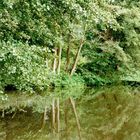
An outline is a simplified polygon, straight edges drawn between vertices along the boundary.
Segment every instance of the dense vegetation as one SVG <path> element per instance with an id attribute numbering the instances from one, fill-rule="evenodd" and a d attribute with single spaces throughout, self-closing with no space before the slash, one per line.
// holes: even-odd
<path id="1" fill-rule="evenodd" d="M 140 81 L 139 67 L 140 65 L 140 11 L 140 0 L 70 0 L 1 0 L 0 3 L 0 92 L 9 87 L 19 90 L 33 91 L 46 89 L 49 87 L 56 87 L 54 86 L 62 87 L 82 85 L 84 84 L 89 86 L 102 85 L 115 82 L 119 80 L 125 80 Z"/>

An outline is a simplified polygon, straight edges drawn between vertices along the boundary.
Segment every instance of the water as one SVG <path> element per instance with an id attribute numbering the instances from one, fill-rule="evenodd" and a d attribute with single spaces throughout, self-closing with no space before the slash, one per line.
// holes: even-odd
<path id="1" fill-rule="evenodd" d="M 140 140 L 140 97 L 138 89 L 130 89 L 126 87 L 113 87 L 111 88 L 104 88 L 96 90 L 94 89 L 86 89 L 84 94 L 82 94 L 79 98 L 75 97 L 76 109 L 81 128 L 80 135 L 81 133 L 82 140 Z M 51 102 L 51 96 L 49 100 L 44 100 L 40 95 L 30 96 L 20 95 L 18 97 L 18 108 L 16 113 L 6 114 L 5 117 L 0 119 L 0 140 L 79 140 L 77 125 L 75 117 L 72 106 L 68 100 L 64 100 L 60 101 L 60 131 L 58 134 L 52 127 L 52 114 L 50 109 L 49 111 L 49 101 Z M 12 94 L 8 96 L 13 100 L 9 100 L 9 103 L 3 103 L 0 107 L 7 107 L 15 105 L 15 101 L 16 99 Z M 46 121 L 43 128 L 43 109 L 47 102 L 48 108 L 47 112 Z M 32 107 L 37 100 L 40 105 L 36 105 L 32 110 L 30 106 Z M 10 112 L 12 110 L 10 109 L 4 113 Z M 73 94 L 76 94 L 75 90 Z M 57 129 L 57 123 L 55 128 Z"/>

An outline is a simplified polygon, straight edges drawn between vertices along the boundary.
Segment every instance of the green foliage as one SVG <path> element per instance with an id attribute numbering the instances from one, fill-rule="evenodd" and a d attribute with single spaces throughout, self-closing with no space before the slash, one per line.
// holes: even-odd
<path id="1" fill-rule="evenodd" d="M 0 81 L 2 86 L 4 87 L 7 85 L 11 85 L 15 86 L 15 88 L 19 90 L 23 90 L 42 89 L 46 87 L 44 86 L 48 86 L 48 80 L 46 76 L 48 75 L 48 69 L 46 65 L 45 64 L 43 53 L 44 49 L 34 46 L 29 46 L 28 44 L 24 44 L 19 42 L 12 42 L 14 43 L 9 42 L 5 43 L 6 42 L 0 42 L 0 50 L 1 54 L 0 59 L 0 65 L 1 69 L 0 74 Z"/>
<path id="2" fill-rule="evenodd" d="M 52 75 L 50 79 L 50 82 L 51 86 L 55 87 L 70 88 L 80 86 L 78 87 L 83 87 L 84 86 L 84 82 L 81 76 L 77 75 L 71 76 L 73 77 L 70 76 L 66 73 L 62 73 L 59 75 Z"/>
<path id="3" fill-rule="evenodd" d="M 122 71 L 123 63 L 115 54 L 113 50 L 113 53 L 111 50 L 109 51 L 102 50 L 102 48 L 97 47 L 91 48 L 93 49 L 86 48 L 87 50 L 83 52 L 85 52 L 87 53 L 83 55 L 89 56 L 89 62 L 88 62 L 85 64 L 78 67 L 77 72 L 81 74 L 83 77 L 88 86 L 97 85 L 101 85 L 114 82 L 115 81 L 119 80 L 120 75 Z"/>
<path id="4" fill-rule="evenodd" d="M 99 1 L 93 0 L 79 0 L 75 1 L 65 0 L 31 0 L 33 1 L 25 0 L 0 0 L 0 7 L 0 65 L 1 69 L 0 74 L 0 89 L 2 89 L 8 85 L 12 85 L 19 90 L 26 90 L 30 91 L 37 90 L 42 90 L 51 85 L 57 87 L 74 86 L 78 83 L 84 84 L 83 83 L 82 77 L 88 85 L 102 85 L 106 83 L 110 83 L 122 76 L 123 71 L 130 73 L 132 69 L 137 69 L 139 66 L 140 56 L 139 58 L 140 48 L 140 28 L 139 1 L 112 1 L 114 0 L 107 1 L 103 0 Z M 77 72 L 81 76 L 75 76 L 69 79 L 69 75 L 64 72 L 67 58 L 67 50 L 70 45 L 70 55 L 72 56 L 71 63 L 73 63 L 76 53 L 81 41 L 84 42 L 82 53 L 79 58 Z M 62 47 L 62 66 L 61 64 L 62 73 L 59 75 L 52 73 L 53 59 L 58 57 L 53 55 L 53 49 Z M 71 68 L 72 64 L 70 64 Z"/>
<path id="5" fill-rule="evenodd" d="M 140 59 L 139 55 L 140 47 L 140 17 L 139 12 L 140 8 L 137 4 L 137 2 L 127 1 L 120 2 L 112 1 L 112 4 L 108 3 L 104 3 L 108 8 L 109 11 L 112 11 L 111 15 L 116 23 L 117 23 L 115 27 L 113 25 L 113 28 L 109 26 L 108 25 L 104 26 L 105 22 L 98 24 L 100 25 L 97 24 L 94 30 L 89 30 L 86 35 L 88 42 L 85 46 L 82 52 L 83 57 L 85 57 L 87 61 L 85 63 L 81 64 L 77 71 L 79 73 L 84 77 L 85 81 L 88 85 L 101 85 L 106 83 L 110 83 L 116 80 L 122 80 L 123 78 L 121 77 L 126 77 L 125 80 L 130 78 L 127 78 L 128 76 L 131 77 L 132 82 L 139 79 L 134 76 L 133 76 L 136 71 L 140 71 L 138 70 Z M 140 75 L 137 75 L 138 78 L 139 76 Z"/>

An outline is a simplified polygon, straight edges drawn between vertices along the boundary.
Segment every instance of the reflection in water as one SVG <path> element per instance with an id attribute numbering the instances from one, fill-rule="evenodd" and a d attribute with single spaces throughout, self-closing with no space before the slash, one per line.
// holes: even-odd
<path id="1" fill-rule="evenodd" d="M 122 88 L 107 88 L 109 89 L 104 89 L 96 91 L 92 89 L 84 91 L 87 93 L 81 98 L 76 100 L 76 113 L 78 113 L 78 117 L 80 121 L 81 129 L 81 134 L 82 140 L 140 140 L 140 96 L 131 94 L 130 90 Z M 53 131 L 52 120 L 53 118 L 50 111 L 47 111 L 48 116 L 45 118 L 46 122 L 42 128 L 42 119 L 44 122 L 44 113 L 32 113 L 32 111 L 22 112 L 18 112 L 13 118 L 9 115 L 5 116 L 5 118 L 0 120 L 0 140 L 59 140 L 79 140 L 77 125 L 74 112 L 71 104 L 68 100 L 60 102 L 60 118 L 55 118 L 54 122 L 57 122 L 56 119 L 60 119 L 59 129 L 60 133 L 56 133 L 56 131 Z M 58 110 L 55 110 L 56 115 Z"/>

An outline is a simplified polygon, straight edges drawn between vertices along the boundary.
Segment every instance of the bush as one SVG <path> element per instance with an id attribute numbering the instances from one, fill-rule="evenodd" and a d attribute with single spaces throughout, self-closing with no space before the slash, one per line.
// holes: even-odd
<path id="1" fill-rule="evenodd" d="M 33 89 L 37 89 L 41 90 L 47 87 L 48 85 L 48 81 L 47 77 L 48 73 L 48 69 L 46 65 L 45 64 L 44 58 L 42 54 L 43 50 L 42 48 L 35 46 L 29 46 L 28 44 L 24 44 L 20 42 L 11 42 L 13 43 L 7 42 L 0 42 L 0 50 L 1 54 L 0 59 L 0 65 L 1 69 L 0 74 L 0 79 L 1 87 L 3 88 L 7 86 L 8 85 L 10 85 L 18 90 L 23 90 L 32 91 Z"/>

